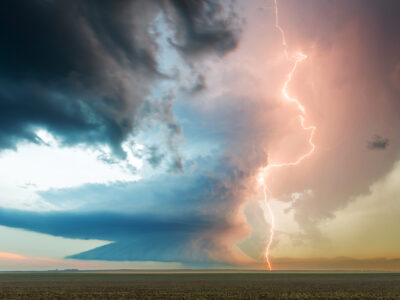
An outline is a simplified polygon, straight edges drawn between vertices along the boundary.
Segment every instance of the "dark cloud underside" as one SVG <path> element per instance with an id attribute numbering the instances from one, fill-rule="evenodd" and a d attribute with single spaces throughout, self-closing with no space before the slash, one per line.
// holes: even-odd
<path id="1" fill-rule="evenodd" d="M 198 22 L 212 22 L 213 15 L 203 13 L 210 1 L 137 1 L 133 0 L 73 1 L 6 0 L 0 2 L 0 148 L 14 148 L 17 142 L 23 140 L 39 142 L 33 131 L 38 127 L 43 127 L 55 134 L 67 144 L 84 143 L 91 145 L 99 143 L 109 144 L 117 155 L 124 156 L 121 144 L 129 134 L 135 134 L 139 129 L 141 121 L 150 113 L 148 109 L 151 105 L 147 100 L 155 81 L 167 77 L 159 72 L 156 57 L 158 52 L 157 35 L 150 33 L 157 15 L 166 7 L 175 7 L 172 16 L 179 15 L 172 30 L 187 32 L 183 40 L 186 45 L 197 44 L 186 48 L 187 53 L 196 52 L 199 48 L 218 53 L 231 50 L 236 44 L 235 38 L 228 28 L 219 21 L 208 26 L 207 33 L 199 33 L 194 24 Z M 219 4 L 213 3 L 211 11 L 220 9 Z M 230 36 L 230 46 L 226 46 L 226 36 Z"/>

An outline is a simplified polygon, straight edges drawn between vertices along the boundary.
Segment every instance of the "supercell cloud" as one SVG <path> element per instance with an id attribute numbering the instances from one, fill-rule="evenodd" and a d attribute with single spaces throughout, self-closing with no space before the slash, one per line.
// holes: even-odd
<path id="1" fill-rule="evenodd" d="M 60 147 L 103 151 L 108 148 L 111 156 L 99 157 L 104 163 L 111 165 L 126 161 L 132 153 L 144 166 L 136 170 L 139 180 L 84 184 L 73 187 L 35 190 L 35 195 L 52 208 L 44 210 L 30 206 L 18 211 L 11 202 L 0 207 L 0 225 L 61 237 L 86 240 L 95 239 L 111 242 L 106 245 L 69 256 L 83 260 L 181 262 L 190 265 L 261 265 L 269 230 L 258 204 L 262 196 L 256 179 L 260 169 L 269 163 L 291 161 L 308 150 L 307 133 L 299 127 L 296 108 L 281 99 L 281 87 L 291 66 L 284 58 L 279 34 L 275 27 L 274 1 L 161 0 L 143 1 L 128 0 L 74 1 L 5 0 L 0 2 L 0 155 L 9 151 L 19 153 L 21 145 L 32 144 L 50 148 L 37 132 L 43 129 L 55 138 Z M 362 205 L 372 205 L 376 187 L 383 186 L 382 194 L 389 195 L 397 173 L 396 163 L 399 159 L 400 95 L 399 1 L 283 0 L 279 2 L 281 25 L 285 30 L 289 50 L 306 52 L 308 57 L 299 67 L 288 88 L 288 93 L 302 100 L 307 112 L 307 122 L 317 127 L 314 154 L 295 168 L 275 170 L 269 181 L 277 222 L 276 239 L 272 246 L 272 256 L 280 264 L 319 263 L 309 258 L 320 250 L 321 256 L 335 234 L 326 230 L 332 220 L 341 220 L 343 226 L 347 213 L 356 202 L 361 211 L 382 211 Z M 346 256 L 336 244 L 338 250 L 322 263 L 329 265 L 337 260 L 334 255 Z M 388 246 L 376 255 L 396 260 Z M 371 254 L 361 257 L 367 261 L 374 258 Z"/>

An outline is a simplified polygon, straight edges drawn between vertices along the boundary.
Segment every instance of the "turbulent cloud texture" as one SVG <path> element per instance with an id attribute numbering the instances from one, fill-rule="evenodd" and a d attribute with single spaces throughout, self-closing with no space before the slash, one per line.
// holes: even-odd
<path id="1" fill-rule="evenodd" d="M 176 32 L 185 32 L 180 40 L 184 45 L 179 47 L 189 54 L 202 50 L 222 54 L 236 47 L 236 36 L 223 21 L 218 21 L 215 16 L 222 7 L 212 1 L 88 1 L 3 1 L 0 5 L 0 42 L 0 148 L 14 148 L 18 140 L 41 141 L 34 133 L 35 127 L 43 127 L 55 134 L 67 144 L 85 143 L 89 145 L 103 143 L 109 144 L 117 155 L 124 156 L 121 144 L 130 134 L 136 134 L 145 118 L 153 111 L 159 111 L 149 99 L 155 81 L 168 78 L 168 74 L 162 74 L 159 70 L 157 59 L 158 50 L 157 33 L 153 30 L 155 18 L 163 11 L 170 14 L 171 25 Z"/>
<path id="2" fill-rule="evenodd" d="M 58 209 L 53 211 L 21 211 L 4 207 L 0 209 L 0 224 L 70 238 L 107 240 L 110 244 L 70 256 L 77 259 L 154 261 L 211 264 L 215 263 L 252 265 L 256 261 L 261 263 L 269 229 L 256 202 L 262 197 L 257 178 L 260 169 L 271 163 L 292 161 L 308 150 L 308 133 L 301 128 L 296 107 L 282 99 L 281 88 L 292 65 L 285 60 L 279 33 L 275 26 L 274 1 L 155 1 L 26 1 L 1 1 L 0 13 L 0 147 L 13 149 L 22 141 L 42 143 L 35 130 L 43 127 L 66 145 L 110 146 L 116 159 L 126 158 L 123 143 L 140 135 L 146 142 L 138 156 L 158 172 L 145 174 L 140 181 L 97 185 L 89 184 L 74 188 L 38 191 L 40 198 Z M 315 153 L 296 167 L 275 169 L 267 181 L 275 203 L 281 204 L 281 220 L 288 217 L 286 228 L 278 228 L 272 251 L 284 244 L 295 253 L 296 244 L 321 245 L 325 239 L 320 230 L 320 225 L 346 207 L 357 197 L 369 193 L 371 186 L 391 170 L 399 157 L 400 71 L 398 1 L 293 0 L 279 1 L 281 25 L 285 30 L 289 53 L 304 52 L 309 56 L 298 68 L 287 90 L 301 100 L 307 112 L 306 124 L 316 126 Z M 350 259 L 305 259 L 280 257 L 276 264 L 300 266 L 304 263 L 330 266 Z M 385 265 L 397 259 L 350 260 L 354 266 L 363 265 L 365 261 Z M 161 167 L 165 158 L 172 155 L 173 159 L 165 171 Z M 165 65 L 172 61 L 178 65 L 165 71 Z M 158 136 L 156 123 L 164 128 Z M 156 132 L 155 138 L 149 138 L 151 129 Z M 162 84 L 167 86 L 166 91 L 159 91 Z"/>

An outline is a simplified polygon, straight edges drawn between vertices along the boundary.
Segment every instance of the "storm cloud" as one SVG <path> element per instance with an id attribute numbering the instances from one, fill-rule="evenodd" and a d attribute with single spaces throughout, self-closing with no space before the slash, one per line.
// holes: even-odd
<path id="1" fill-rule="evenodd" d="M 261 169 L 271 163 L 291 162 L 309 151 L 309 133 L 299 122 L 299 112 L 293 104 L 281 98 L 282 87 L 293 64 L 285 59 L 272 7 L 259 10 L 265 3 L 256 1 L 239 10 L 247 19 L 240 40 L 235 22 L 237 16 L 227 2 L 211 1 L 155 1 L 3 1 L 0 6 L 0 148 L 15 148 L 20 141 L 42 142 L 35 134 L 36 128 L 45 128 L 68 146 L 80 144 L 90 147 L 109 144 L 118 160 L 124 158 L 123 142 L 160 123 L 164 128 L 160 138 L 143 146 L 140 158 L 157 170 L 171 154 L 173 159 L 164 174 L 146 174 L 137 182 L 89 184 L 73 188 L 36 191 L 41 200 L 56 207 L 53 212 L 21 211 L 4 208 L 0 209 L 0 225 L 20 228 L 68 238 L 109 240 L 111 244 L 71 256 L 81 259 L 220 262 L 237 264 L 262 261 L 270 227 L 258 204 L 263 195 L 257 178 Z M 398 140 L 400 76 L 398 1 L 341 1 L 300 0 L 280 2 L 280 20 L 284 28 L 290 55 L 301 49 L 309 57 L 298 66 L 287 91 L 306 107 L 305 126 L 315 126 L 315 152 L 296 166 L 275 169 L 267 177 L 279 222 L 272 250 L 297 252 L 298 244 L 318 245 L 304 255 L 315 254 L 323 238 L 319 225 L 331 219 L 358 196 L 370 193 L 371 185 L 388 174 L 400 157 Z M 160 60 L 162 49 L 171 48 L 191 73 L 170 74 L 161 67 L 172 55 Z M 159 82 L 172 82 L 164 95 L 156 87 Z M 163 45 L 158 42 L 164 31 L 172 32 Z"/>
<path id="2" fill-rule="evenodd" d="M 219 165 L 218 170 L 202 170 L 190 175 L 163 176 L 144 181 L 106 185 L 95 185 L 91 184 L 72 189 L 51 190 L 41 193 L 42 198 L 56 205 L 60 204 L 70 209 L 59 211 L 27 211 L 0 208 L 0 224 L 6 226 L 44 233 L 67 238 L 107 240 L 113 243 L 87 252 L 70 256 L 73 258 L 99 260 L 120 260 L 143 261 L 150 260 L 212 263 L 216 261 L 222 263 L 237 263 L 244 257 L 232 242 L 245 233 L 242 228 L 245 220 L 239 217 L 236 206 L 242 201 L 246 188 L 240 184 L 246 175 Z"/>
<path id="3" fill-rule="evenodd" d="M 0 210 L 0 216 L 4 225 L 17 228 L 21 228 L 43 233 L 70 238 L 110 240 L 114 242 L 84 253 L 71 256 L 73 258 L 97 260 L 129 261 L 183 261 L 212 262 L 210 256 L 206 253 L 204 248 L 196 248 L 191 242 L 190 238 L 202 231 L 213 228 L 217 226 L 201 217 L 191 216 L 177 216 L 173 220 L 158 216 L 146 215 L 136 215 L 120 213 L 81 213 L 77 212 L 41 213 L 6 210 Z"/>
<path id="4" fill-rule="evenodd" d="M 171 31 L 186 33 L 180 39 L 184 45 L 182 49 L 189 54 L 202 50 L 222 55 L 236 46 L 236 36 L 217 14 L 222 9 L 219 3 L 212 1 L 137 1 L 132 0 L 114 1 L 24 1 L 1 1 L 0 10 L 0 148 L 14 148 L 21 139 L 39 143 L 40 139 L 35 134 L 35 128 L 46 128 L 67 144 L 83 143 L 89 145 L 108 144 L 119 157 L 125 157 L 120 144 L 129 136 L 137 134 L 144 119 L 150 115 L 153 121 L 170 121 L 167 125 L 177 127 L 172 118 L 155 115 L 151 112 L 164 112 L 148 99 L 157 80 L 172 80 L 169 75 L 160 73 L 157 58 L 159 47 L 157 43 L 158 33 L 154 31 L 156 17 L 161 13 L 168 14 Z M 198 27 L 207 22 L 207 32 L 200 32 Z M 177 128 L 172 134 L 179 133 Z"/>

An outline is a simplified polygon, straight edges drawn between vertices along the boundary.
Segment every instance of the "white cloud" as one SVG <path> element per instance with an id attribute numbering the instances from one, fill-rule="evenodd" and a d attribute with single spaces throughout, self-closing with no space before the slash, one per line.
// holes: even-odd
<path id="1" fill-rule="evenodd" d="M 335 213 L 335 217 L 320 224 L 319 229 L 321 233 L 322 240 L 298 240 L 295 244 L 293 238 L 301 236 L 301 232 L 294 219 L 293 211 L 284 214 L 285 206 L 273 205 L 278 230 L 288 234 L 279 235 L 279 241 L 273 251 L 273 257 L 325 257 L 348 256 L 365 259 L 377 257 L 396 258 L 400 252 L 400 217 L 400 187 L 399 183 L 400 177 L 400 162 L 397 162 L 391 172 L 370 186 L 370 193 L 357 196 L 345 207 Z"/>
<path id="2" fill-rule="evenodd" d="M 61 147 L 53 136 L 45 130 L 37 130 L 37 134 L 44 144 L 23 143 L 19 145 L 16 151 L 8 150 L 0 152 L 0 186 L 1 190 L 0 205 L 8 207 L 46 209 L 53 208 L 50 204 L 43 202 L 35 192 L 55 188 L 68 188 L 90 183 L 106 184 L 118 181 L 122 182 L 135 181 L 141 178 L 133 169 L 141 170 L 143 162 L 134 155 L 137 146 L 130 146 L 129 142 L 123 145 L 127 155 L 127 159 L 119 162 L 109 163 L 100 158 L 111 158 L 111 151 L 106 147 L 96 150 L 81 146 L 71 147 Z"/>

